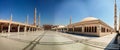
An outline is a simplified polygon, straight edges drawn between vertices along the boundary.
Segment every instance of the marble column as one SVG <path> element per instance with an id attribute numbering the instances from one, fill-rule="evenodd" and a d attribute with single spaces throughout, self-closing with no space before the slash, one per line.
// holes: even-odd
<path id="1" fill-rule="evenodd" d="M 20 25 L 18 25 L 18 32 L 20 32 Z"/>
<path id="2" fill-rule="evenodd" d="M 34 30 L 35 32 L 35 27 Z"/>
<path id="3" fill-rule="evenodd" d="M 91 25 L 91 32 L 93 32 L 93 29 Z"/>
<path id="4" fill-rule="evenodd" d="M 30 31 L 30 26 L 29 29 L 28 31 Z"/>
<path id="5" fill-rule="evenodd" d="M 73 33 L 74 31 L 74 26 L 73 28 Z"/>
<path id="6" fill-rule="evenodd" d="M 1 32 L 3 32 L 3 25 L 1 25 Z"/>
<path id="7" fill-rule="evenodd" d="M 69 30 L 69 26 L 67 26 L 67 33 Z"/>
<path id="8" fill-rule="evenodd" d="M 33 27 L 32 30 L 33 31 L 34 31 Z"/>
<path id="9" fill-rule="evenodd" d="M 24 28 L 24 32 L 26 32 L 26 25 Z"/>
<path id="10" fill-rule="evenodd" d="M 95 27 L 93 27 L 93 32 L 95 32 Z"/>
<path id="11" fill-rule="evenodd" d="M 82 26 L 82 32 L 84 32 L 84 26 Z"/>
<path id="12" fill-rule="evenodd" d="M 11 25 L 12 24 L 8 24 L 8 33 L 10 33 Z"/>
<path id="13" fill-rule="evenodd" d="M 101 25 L 97 26 L 97 33 L 100 37 L 101 29 Z"/>

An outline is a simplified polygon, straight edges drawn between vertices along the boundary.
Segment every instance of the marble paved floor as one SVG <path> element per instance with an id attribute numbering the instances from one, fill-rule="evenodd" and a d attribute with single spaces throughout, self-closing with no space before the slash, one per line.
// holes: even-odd
<path id="1" fill-rule="evenodd" d="M 12 33 L 0 34 L 0 50 L 103 50 L 105 49 L 98 48 L 91 46 L 80 43 L 78 43 L 74 41 L 59 34 L 61 32 L 57 33 L 59 32 L 47 31 L 39 31 L 35 32 L 25 32 L 27 33 L 23 32 L 17 33 Z"/>

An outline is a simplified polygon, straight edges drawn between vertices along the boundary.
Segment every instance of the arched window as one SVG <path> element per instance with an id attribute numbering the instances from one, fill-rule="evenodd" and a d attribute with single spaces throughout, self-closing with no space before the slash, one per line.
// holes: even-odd
<path id="1" fill-rule="evenodd" d="M 103 28 L 103 32 L 105 32 L 105 28 Z"/>
<path id="2" fill-rule="evenodd" d="M 101 32 L 105 32 L 105 28 L 102 27 L 101 30 Z"/>
<path id="3" fill-rule="evenodd" d="M 86 32 L 86 27 L 84 27 L 84 32 Z"/>
<path id="4" fill-rule="evenodd" d="M 88 32 L 88 28 L 87 26 L 87 31 L 85 32 Z"/>
<path id="5" fill-rule="evenodd" d="M 80 32 L 82 32 L 82 27 L 80 27 Z"/>
<path id="6" fill-rule="evenodd" d="M 88 32 L 90 32 L 90 27 L 88 27 Z"/>
<path id="7" fill-rule="evenodd" d="M 92 25 L 92 32 L 94 32 L 94 27 Z"/>
<path id="8" fill-rule="evenodd" d="M 108 28 L 107 31 L 108 33 Z"/>
<path id="9" fill-rule="evenodd" d="M 97 32 L 97 27 L 95 26 L 94 30 L 95 29 L 94 33 L 95 32 Z"/>
<path id="10" fill-rule="evenodd" d="M 90 30 L 93 28 L 89 27 L 89 32 L 93 32 Z"/>

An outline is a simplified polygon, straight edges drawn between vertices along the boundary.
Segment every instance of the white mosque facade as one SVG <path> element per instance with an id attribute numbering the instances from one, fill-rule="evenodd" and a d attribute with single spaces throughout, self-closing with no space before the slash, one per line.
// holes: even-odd
<path id="1" fill-rule="evenodd" d="M 67 25 L 66 27 L 62 28 L 58 28 L 59 31 L 62 31 L 72 33 L 83 34 L 97 36 L 104 36 L 109 34 L 113 34 L 111 33 L 115 30 L 114 29 L 105 23 L 101 20 L 97 18 L 92 17 L 88 17 L 86 18 L 85 18 L 80 22 L 75 23 Z"/>

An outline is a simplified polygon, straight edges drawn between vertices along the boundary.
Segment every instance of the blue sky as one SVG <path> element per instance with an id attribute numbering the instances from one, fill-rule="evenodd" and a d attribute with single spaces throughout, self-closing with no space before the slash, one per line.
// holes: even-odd
<path id="1" fill-rule="evenodd" d="M 114 0 L 0 0 L 0 19 L 8 20 L 10 17 L 11 11 L 13 15 L 13 21 L 24 22 L 25 22 L 25 20 L 28 13 L 29 17 L 29 23 L 31 24 L 33 23 L 34 11 L 35 6 L 37 9 L 37 17 L 40 12 L 41 20 L 41 25 L 46 24 L 53 24 L 58 25 L 58 24 L 62 25 L 66 25 L 69 24 L 69 19 L 71 15 L 72 17 L 72 23 L 79 22 L 83 19 L 87 17 L 92 16 L 100 19 L 109 25 L 113 27 L 114 11 Z M 119 9 L 120 6 L 120 1 L 118 0 L 117 0 L 117 4 L 118 8 Z M 119 10 L 118 9 L 118 11 L 119 13 Z"/>

